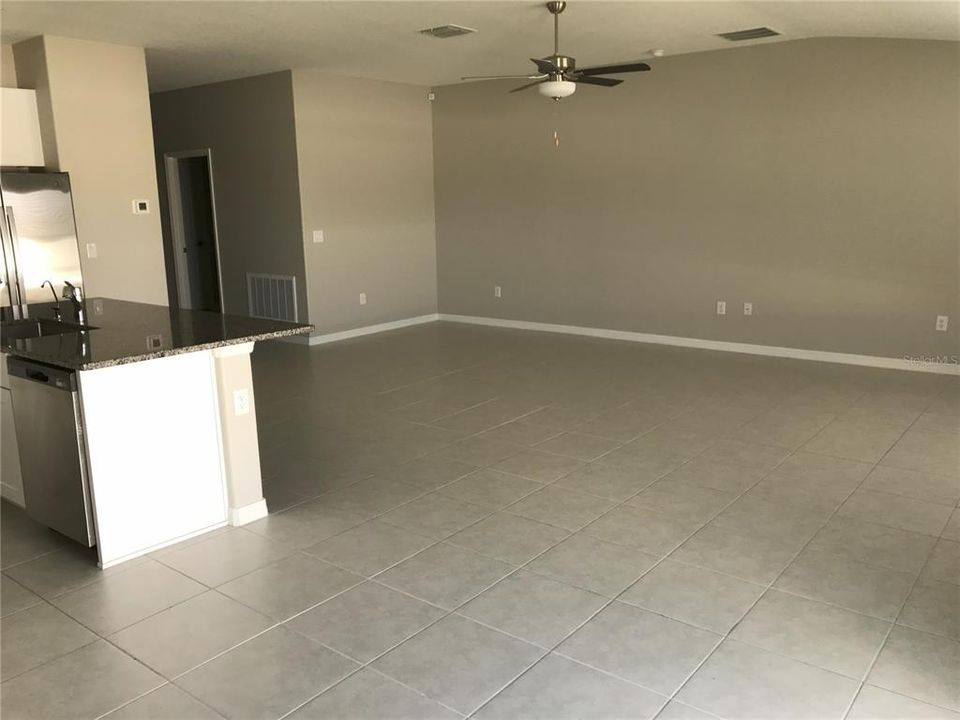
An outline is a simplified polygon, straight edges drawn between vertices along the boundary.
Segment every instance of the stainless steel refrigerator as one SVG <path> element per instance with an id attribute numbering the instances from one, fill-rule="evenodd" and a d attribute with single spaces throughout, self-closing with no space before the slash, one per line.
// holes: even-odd
<path id="1" fill-rule="evenodd" d="M 65 282 L 82 287 L 81 267 L 69 176 L 65 173 L 37 172 L 0 172 L 0 203 L 2 210 L 0 221 L 0 235 L 2 239 L 3 273 L 0 279 L 0 307 L 14 319 L 29 317 L 29 304 L 49 302 L 60 296 Z M 52 283 L 54 290 L 44 285 L 45 280 Z"/>

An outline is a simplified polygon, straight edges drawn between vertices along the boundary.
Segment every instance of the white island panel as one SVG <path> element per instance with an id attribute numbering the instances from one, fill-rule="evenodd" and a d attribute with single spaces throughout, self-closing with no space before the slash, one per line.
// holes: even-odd
<path id="1" fill-rule="evenodd" d="M 80 372 L 79 381 L 91 488 L 101 566 L 106 567 L 225 524 L 227 516 L 227 501 L 215 374 L 212 355 L 208 350 Z"/>

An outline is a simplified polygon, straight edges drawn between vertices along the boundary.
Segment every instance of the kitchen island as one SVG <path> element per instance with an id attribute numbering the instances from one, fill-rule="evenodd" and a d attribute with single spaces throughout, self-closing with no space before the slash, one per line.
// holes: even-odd
<path id="1" fill-rule="evenodd" d="M 0 333 L 0 350 L 10 358 L 9 374 L 27 514 L 83 542 L 97 545 L 100 565 L 105 568 L 226 524 L 241 525 L 267 514 L 262 494 L 250 354 L 256 341 L 309 332 L 309 325 L 171 308 L 95 297 L 84 302 L 85 315 L 78 324 L 67 308 L 64 325 L 55 323 L 53 304 L 30 306 L 30 319 L 4 325 Z M 72 454 L 71 441 L 54 441 L 53 430 L 75 423 L 77 483 L 69 479 L 63 458 Z M 87 515 L 88 540 L 73 530 Z M 78 502 L 71 504 L 67 523 L 64 498 L 75 492 Z M 43 411 L 59 401 L 64 412 Z M 66 491 L 56 485 L 62 478 L 71 483 Z"/>

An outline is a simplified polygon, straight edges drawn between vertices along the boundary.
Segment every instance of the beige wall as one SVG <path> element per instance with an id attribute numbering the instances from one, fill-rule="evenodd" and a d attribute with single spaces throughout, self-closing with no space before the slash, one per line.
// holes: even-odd
<path id="1" fill-rule="evenodd" d="M 14 45 L 19 86 L 36 89 L 47 169 L 70 172 L 79 243 L 96 243 L 98 257 L 90 259 L 80 252 L 86 295 L 166 304 L 166 297 L 156 178 L 152 156 L 152 140 L 144 49 L 47 36 Z M 147 199 L 152 209 L 151 214 L 133 215 L 132 200 Z"/>
<path id="2" fill-rule="evenodd" d="M 80 244 L 96 243 L 98 257 L 90 259 L 80 252 L 86 294 L 166 305 L 166 296 L 156 177 L 152 155 L 152 137 L 144 49 L 47 36 L 14 45 L 19 86 L 37 89 L 47 169 L 70 172 Z M 136 199 L 148 199 L 152 212 L 134 216 L 131 203 Z"/>
<path id="3" fill-rule="evenodd" d="M 431 110 L 426 88 L 396 83 L 333 76 L 310 70 L 294 70 L 293 79 L 303 230 L 311 320 L 319 333 L 338 331 L 436 312 L 436 245 L 434 221 Z M 325 231 L 322 245 L 311 242 L 314 229 Z M 368 304 L 360 306 L 359 293 L 366 292 Z"/>
<path id="4" fill-rule="evenodd" d="M 296 276 L 299 318 L 308 320 L 302 243 L 291 72 L 283 72 L 155 94 L 151 98 L 158 165 L 162 168 L 163 153 L 211 148 L 225 313 L 247 314 L 246 271 Z M 162 190 L 166 186 L 161 173 Z"/>
<path id="5" fill-rule="evenodd" d="M 18 87 L 16 75 L 15 60 L 12 46 L 8 44 L 2 44 L 0 47 L 0 87 L 11 88 Z"/>
<path id="6" fill-rule="evenodd" d="M 476 315 L 885 356 L 957 353 L 960 342 L 960 262 L 958 189 L 958 44 L 945 42 L 874 40 L 810 40 L 666 58 L 614 89 L 582 87 L 571 98 L 555 104 L 531 92 L 507 94 L 514 83 L 465 84 L 440 88 L 434 106 L 440 312 Z M 933 331 L 937 314 L 951 315 L 950 333 Z M 728 301 L 728 316 L 715 316 L 717 299 Z M 754 303 L 754 317 L 742 316 L 743 301 Z M 503 286 L 503 300 L 493 298 L 493 285 Z M 560 148 L 553 147 L 553 130 L 560 131 Z"/>

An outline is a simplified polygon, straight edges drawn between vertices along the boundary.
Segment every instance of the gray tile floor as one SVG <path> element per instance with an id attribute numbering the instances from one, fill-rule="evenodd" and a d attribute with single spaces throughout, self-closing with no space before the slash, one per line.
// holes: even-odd
<path id="1" fill-rule="evenodd" d="M 259 346 L 254 358 L 265 492 L 273 514 L 244 528 L 222 530 L 102 573 L 88 555 L 2 507 L 2 713 L 5 718 L 656 718 L 960 718 L 960 382 L 950 378 L 454 325 L 436 324 L 309 350 L 279 343 Z"/>

